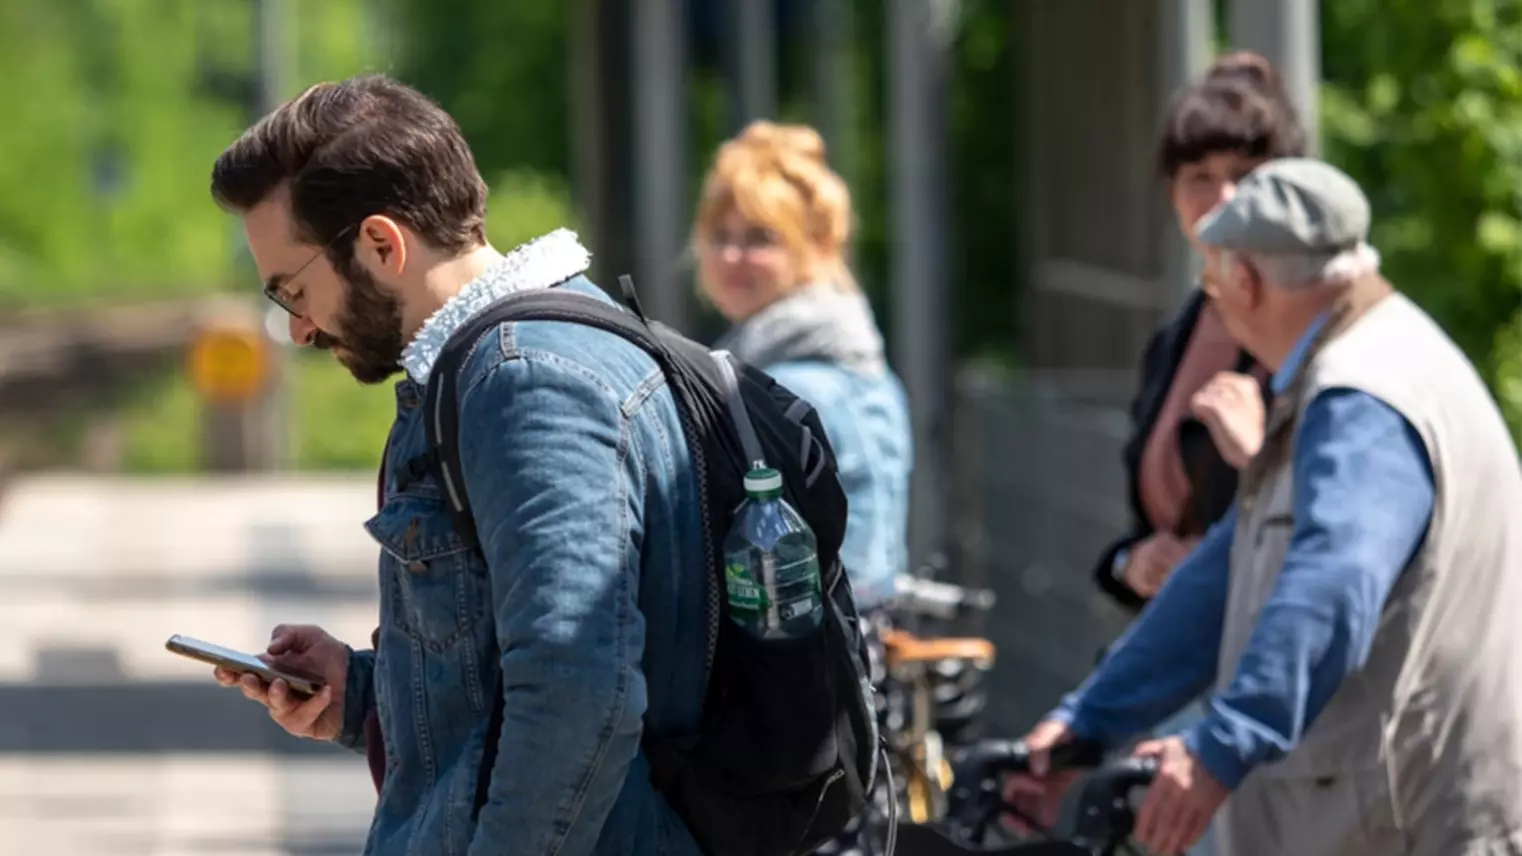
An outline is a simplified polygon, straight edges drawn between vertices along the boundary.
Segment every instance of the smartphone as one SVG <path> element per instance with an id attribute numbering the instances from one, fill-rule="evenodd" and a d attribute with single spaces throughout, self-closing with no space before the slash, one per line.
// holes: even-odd
<path id="1" fill-rule="evenodd" d="M 176 634 L 167 640 L 166 648 L 171 652 L 239 674 L 254 674 L 267 685 L 278 679 L 284 680 L 298 697 L 310 697 L 320 691 L 324 685 L 323 679 L 310 674 L 286 668 L 274 668 L 252 655 L 232 650 L 196 639 Z"/>

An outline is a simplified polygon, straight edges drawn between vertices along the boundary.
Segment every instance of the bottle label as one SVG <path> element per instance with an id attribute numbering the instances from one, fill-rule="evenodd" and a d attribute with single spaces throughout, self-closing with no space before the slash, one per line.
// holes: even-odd
<path id="1" fill-rule="evenodd" d="M 801 616 L 811 615 L 821 607 L 820 600 L 816 597 L 809 595 L 779 605 L 779 614 L 781 621 L 786 622 Z"/>
<path id="2" fill-rule="evenodd" d="M 726 584 L 729 603 L 732 610 L 755 613 L 766 609 L 767 601 L 765 589 L 755 581 L 743 564 L 728 564 L 726 568 Z"/>

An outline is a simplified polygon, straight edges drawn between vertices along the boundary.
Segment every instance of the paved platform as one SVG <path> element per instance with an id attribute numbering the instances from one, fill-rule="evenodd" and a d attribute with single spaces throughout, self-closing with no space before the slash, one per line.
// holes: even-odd
<path id="1" fill-rule="evenodd" d="M 31 478 L 14 483 L 0 500 L 0 764 L 0 851 L 58 856 L 321 856 L 359 852 L 375 798 L 361 758 L 335 748 L 289 738 L 259 708 L 213 683 L 203 666 L 167 653 L 163 642 L 176 632 L 247 650 L 261 648 L 274 624 L 291 621 L 320 623 L 345 640 L 364 643 L 375 621 L 375 545 L 360 525 L 373 511 L 374 479 L 359 477 L 132 480 L 66 476 Z"/>

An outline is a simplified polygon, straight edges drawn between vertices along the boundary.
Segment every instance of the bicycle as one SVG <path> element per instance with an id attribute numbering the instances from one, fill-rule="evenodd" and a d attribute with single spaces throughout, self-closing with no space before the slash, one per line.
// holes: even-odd
<path id="1" fill-rule="evenodd" d="M 981 681 L 993 664 L 996 648 L 989 640 L 979 637 L 921 636 L 901 627 L 890 625 L 877 629 L 886 673 L 879 689 L 884 701 L 884 732 L 891 760 L 900 776 L 903 806 L 911 822 L 922 824 L 940 819 L 946 812 L 946 790 L 951 786 L 952 774 L 946 747 L 966 742 L 985 704 Z M 992 592 L 968 589 L 953 584 L 908 576 L 899 578 L 890 614 L 909 617 L 911 626 L 926 618 L 948 621 L 972 611 L 988 610 L 995 603 Z"/>
<path id="2" fill-rule="evenodd" d="M 995 649 L 988 639 L 917 634 L 925 626 L 991 608 L 994 594 L 926 578 L 940 568 L 934 559 L 914 575 L 904 574 L 895 579 L 894 594 L 884 607 L 864 615 L 872 664 L 872 681 L 877 699 L 880 731 L 886 752 L 878 786 L 868 810 L 841 835 L 814 852 L 831 856 L 879 856 L 901 816 L 913 823 L 931 823 L 941 818 L 947 809 L 946 792 L 952 777 L 946 749 L 966 744 L 978 728 L 986 700 L 982 680 L 992 665 Z"/>
<path id="3" fill-rule="evenodd" d="M 1155 759 L 1127 759 L 1105 762 L 1103 749 L 1096 744 L 1077 741 L 1057 747 L 1051 754 L 1051 770 L 1088 769 L 1093 771 L 1082 781 L 1069 828 L 1062 833 L 1039 829 L 1027 818 L 1023 818 L 1043 840 L 1011 840 L 1001 821 L 1005 816 L 1021 816 L 1017 808 L 1007 803 L 1002 792 L 1004 776 L 1030 772 L 1030 751 L 1021 741 L 989 740 L 976 743 L 956 755 L 948 816 L 937 824 L 899 823 L 896 838 L 898 856 L 1110 856 L 1130 851 L 1127 843 L 1137 821 L 1132 802 L 1133 792 L 1150 784 L 1157 770 Z"/>

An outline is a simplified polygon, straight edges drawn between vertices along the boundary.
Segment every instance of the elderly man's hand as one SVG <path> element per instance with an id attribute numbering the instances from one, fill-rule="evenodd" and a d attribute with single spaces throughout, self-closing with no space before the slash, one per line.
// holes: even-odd
<path id="1" fill-rule="evenodd" d="M 1158 771 L 1139 812 L 1135 834 L 1136 840 L 1150 852 L 1160 854 L 1181 854 L 1202 837 L 1215 814 L 1229 795 L 1229 791 L 1214 778 L 1187 749 L 1182 738 L 1176 736 L 1142 743 L 1134 752 L 1137 757 L 1157 758 Z"/>
<path id="2" fill-rule="evenodd" d="M 1249 375 L 1235 372 L 1219 372 L 1191 398 L 1191 410 L 1207 428 L 1215 445 L 1223 458 L 1235 469 L 1242 470 L 1260 448 L 1264 439 L 1265 417 L 1262 395 L 1258 381 Z"/>
<path id="3" fill-rule="evenodd" d="M 1008 817 L 1009 824 L 1020 831 L 1030 831 L 1027 819 L 1048 828 L 1054 825 L 1065 793 L 1081 775 L 1080 771 L 1070 770 L 1051 771 L 1050 756 L 1053 748 L 1072 739 L 1073 735 L 1067 725 L 1057 720 L 1044 720 L 1022 739 L 1030 751 L 1030 774 L 1010 776 L 1004 783 L 1006 800 L 1021 815 Z"/>

